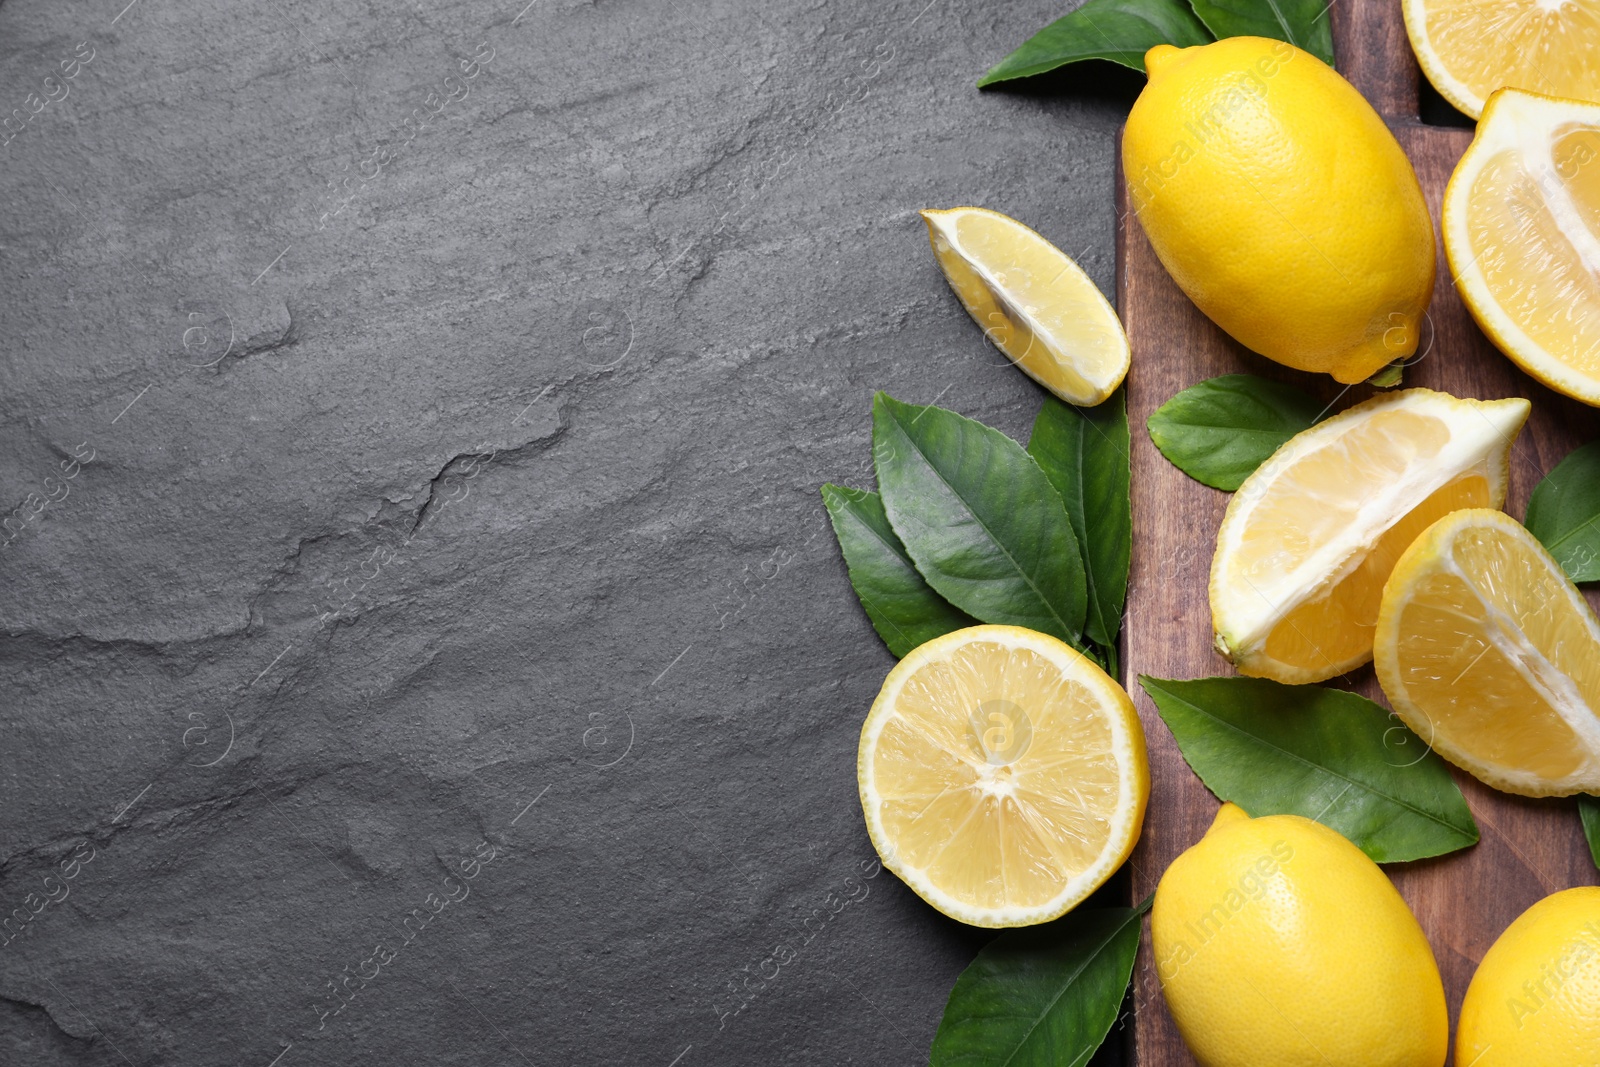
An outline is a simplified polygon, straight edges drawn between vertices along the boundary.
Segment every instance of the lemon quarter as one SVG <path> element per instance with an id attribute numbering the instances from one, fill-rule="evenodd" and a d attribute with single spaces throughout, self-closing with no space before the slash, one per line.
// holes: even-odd
<path id="1" fill-rule="evenodd" d="M 869 835 L 884 864 L 936 909 L 962 922 L 985 927 L 1023 926 L 1055 919 L 1084 899 L 1126 861 L 1139 835 L 1150 786 L 1144 738 L 1134 706 L 1124 690 L 1091 661 L 1054 637 L 1014 626 L 982 625 L 956 631 L 920 645 L 891 670 L 861 729 L 857 778 Z"/>
<path id="2" fill-rule="evenodd" d="M 1500 507 L 1506 496 L 1509 451 L 1531 408 L 1527 400 L 1470 401 L 1427 389 L 1411 389 L 1370 399 L 1291 438 L 1244 482 L 1231 501 L 1220 528 L 1210 576 L 1210 596 L 1217 647 L 1242 673 L 1294 684 L 1318 681 L 1352 670 L 1370 659 L 1383 585 L 1400 554 L 1435 518 L 1464 507 Z"/>
<path id="3" fill-rule="evenodd" d="M 922 211 L 937 262 L 962 304 L 983 329 L 990 340 L 1022 370 L 1067 403 L 1092 407 L 1102 402 L 1121 384 L 1130 366 L 1129 342 L 1112 307 L 1082 268 L 1043 237 L 1007 215 L 977 207 L 958 208 Z"/>
<path id="4" fill-rule="evenodd" d="M 1428 528 L 1401 556 L 1384 590 L 1375 639 L 1375 671 L 1394 710 L 1426 744 L 1491 786 L 1522 795 L 1541 796 L 1600 790 L 1600 626 L 1583 597 L 1539 543 L 1519 523 L 1499 511 L 1473 509 L 1449 515 Z"/>
<path id="5" fill-rule="evenodd" d="M 1491 95 L 1474 140 L 1461 159 L 1446 190 L 1442 213 L 1443 242 L 1459 293 L 1478 324 L 1506 355 L 1545 385 L 1592 405 L 1600 405 L 1600 106 L 1509 89 Z"/>

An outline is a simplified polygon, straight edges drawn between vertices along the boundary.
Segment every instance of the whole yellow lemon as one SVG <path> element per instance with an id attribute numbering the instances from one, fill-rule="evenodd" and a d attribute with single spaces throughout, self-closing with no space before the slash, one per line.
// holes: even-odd
<path id="1" fill-rule="evenodd" d="M 1415 351 L 1435 280 L 1435 240 L 1431 219 L 1414 171 L 1393 135 L 1357 90 L 1318 58 L 1282 41 L 1236 36 L 1189 49 L 1160 45 L 1146 52 L 1148 83 L 1132 108 L 1122 139 L 1123 166 L 1133 207 L 1155 251 L 1175 281 L 1200 309 L 1241 344 L 1282 364 L 1356 383 Z"/>
<path id="2" fill-rule="evenodd" d="M 1556 893 L 1534 904 L 1506 929 L 1483 958 L 1463 1000 L 1458 1026 L 1456 1067 L 1564 1067 L 1600 1063 L 1600 887 L 1580 887 Z"/>
<path id="3" fill-rule="evenodd" d="M 1233 804 L 1225 804 L 1205 837 L 1172 862 L 1158 884 L 1151 915 L 1157 973 L 1171 1013 L 1192 1054 L 1203 1067 L 1443 1067 L 1447 1052 L 1448 1020 L 1442 983 L 1428 942 L 1407 905 L 1378 866 L 1339 833 L 1303 817 L 1283 815 L 1252 819 Z"/>

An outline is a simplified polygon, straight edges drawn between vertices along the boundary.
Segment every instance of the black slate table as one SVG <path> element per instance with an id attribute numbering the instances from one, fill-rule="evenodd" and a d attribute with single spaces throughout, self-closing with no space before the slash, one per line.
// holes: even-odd
<path id="1" fill-rule="evenodd" d="M 816 490 L 824 480 L 867 486 L 872 391 L 949 406 L 1023 436 L 1039 392 L 985 344 L 936 271 L 917 209 L 975 202 L 1026 219 L 1111 288 L 1113 261 L 1112 139 L 1131 87 L 1104 71 L 1021 93 L 978 93 L 975 78 L 1060 9 L 1060 4 L 745 2 L 4 0 L 0 10 L 0 510 L 0 1007 L 0 1063 L 8 1065 L 922 1064 L 951 983 L 987 935 L 940 918 L 875 863 L 855 798 L 858 725 L 892 661 L 854 602 Z"/>

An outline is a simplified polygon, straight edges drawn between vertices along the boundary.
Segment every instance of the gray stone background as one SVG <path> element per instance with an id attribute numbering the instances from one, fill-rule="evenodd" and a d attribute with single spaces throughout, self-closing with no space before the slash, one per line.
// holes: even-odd
<path id="1" fill-rule="evenodd" d="M 0 15 L 0 227 L 0 506 L 9 511 L 0 558 L 0 913 L 0 1064 L 922 1064 L 952 981 L 987 936 L 941 918 L 874 863 L 855 792 L 858 725 L 892 661 L 854 601 L 816 489 L 825 480 L 868 486 L 871 392 L 946 405 L 1022 436 L 1039 405 L 1037 389 L 986 346 L 937 273 L 916 209 L 974 202 L 1024 218 L 1111 288 L 1113 137 L 1131 94 L 1104 70 L 1017 94 L 975 91 L 981 71 L 1067 6 L 1048 2 L 667 2 L 3 0 Z"/>

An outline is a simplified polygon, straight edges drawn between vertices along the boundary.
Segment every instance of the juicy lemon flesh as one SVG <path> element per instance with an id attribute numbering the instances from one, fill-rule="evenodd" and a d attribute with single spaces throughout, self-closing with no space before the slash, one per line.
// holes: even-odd
<path id="1" fill-rule="evenodd" d="M 1586 743 L 1557 707 L 1576 698 L 1583 706 L 1571 710 L 1593 717 L 1592 708 L 1600 708 L 1600 648 L 1581 610 L 1573 604 L 1566 580 L 1526 534 L 1517 536 L 1506 519 L 1464 529 L 1439 547 L 1440 556 L 1423 559 L 1397 576 L 1402 587 L 1390 596 L 1402 596 L 1394 622 L 1393 677 L 1404 685 L 1404 697 L 1390 696 L 1425 721 L 1411 724 L 1425 742 L 1469 754 L 1475 764 L 1518 770 L 1553 783 L 1581 771 L 1586 763 Z"/>
<path id="2" fill-rule="evenodd" d="M 1459 509 L 1491 505 L 1489 484 L 1482 475 L 1472 474 L 1442 486 L 1384 533 L 1356 567 L 1324 595 L 1305 602 L 1289 613 L 1270 632 L 1262 650 L 1269 659 L 1292 668 L 1318 672 L 1331 668 L 1346 670 L 1351 662 L 1364 662 L 1371 654 L 1383 588 L 1398 559 L 1417 536 L 1440 517 Z"/>
<path id="3" fill-rule="evenodd" d="M 1507 85 L 1560 96 L 1600 101 L 1600 9 L 1588 2 L 1550 2 L 1546 0 L 1422 0 L 1429 58 L 1423 65 L 1442 93 L 1474 118 L 1492 91 Z M 1432 63 L 1453 83 L 1439 85 Z"/>
<path id="4" fill-rule="evenodd" d="M 1129 353 L 1126 336 L 1109 303 L 1080 268 L 1045 239 L 1013 219 L 984 209 L 959 208 L 924 213 L 936 258 L 963 305 L 993 343 L 1031 377 L 1070 403 L 1093 405 L 1103 401 L 1120 384 L 1128 369 Z"/>
<path id="5" fill-rule="evenodd" d="M 1491 158 L 1472 187 L 1467 208 L 1471 250 L 1490 296 L 1536 345 L 1585 377 L 1600 377 L 1600 279 L 1583 258 L 1540 191 L 1537 180 L 1526 171 L 1518 152 L 1507 150 Z M 1597 148 L 1594 165 L 1575 169 L 1575 182 L 1563 183 L 1590 235 L 1600 231 L 1600 152 Z"/>
<path id="6" fill-rule="evenodd" d="M 1383 588 L 1397 560 L 1416 536 L 1440 517 L 1460 508 L 1497 506 L 1503 501 L 1505 454 L 1525 415 L 1526 401 L 1468 402 L 1425 390 L 1411 390 L 1374 399 L 1306 432 L 1279 451 L 1289 462 L 1270 461 L 1240 489 L 1219 534 L 1210 593 L 1219 645 L 1242 673 L 1294 684 L 1323 680 L 1356 668 L 1370 659 Z M 1375 502 L 1391 485 L 1420 481 L 1422 499 L 1392 520 L 1374 512 Z M 1464 454 L 1457 436 L 1499 429 L 1488 450 L 1481 443 Z M 1426 471 L 1441 465 L 1442 486 L 1426 489 Z M 1389 515 L 1409 501 L 1392 500 L 1383 505 Z M 1330 555 L 1330 547 L 1343 544 L 1342 555 Z M 1246 509 L 1236 522 L 1234 506 Z"/>
<path id="7" fill-rule="evenodd" d="M 1094 709 L 1099 701 L 1081 684 L 1062 678 L 1059 671 L 1036 653 L 981 643 L 965 647 L 948 661 L 932 665 L 908 682 L 900 697 L 899 711 L 884 728 L 875 756 L 876 780 L 896 784 L 882 791 L 884 824 L 896 841 L 905 862 L 922 869 L 953 896 L 976 907 L 1039 906 L 1054 897 L 1068 881 L 1084 872 L 1110 840 L 1108 813 L 1115 809 L 1121 779 L 1108 725 Z M 966 712 L 1002 702 L 1021 707 L 1031 722 L 1033 739 L 1027 753 L 1014 764 L 991 765 Z M 987 729 L 1016 732 L 1020 724 L 1004 722 L 1005 711 Z"/>

